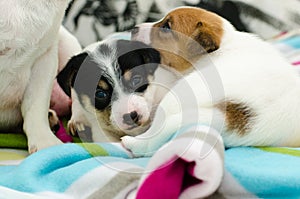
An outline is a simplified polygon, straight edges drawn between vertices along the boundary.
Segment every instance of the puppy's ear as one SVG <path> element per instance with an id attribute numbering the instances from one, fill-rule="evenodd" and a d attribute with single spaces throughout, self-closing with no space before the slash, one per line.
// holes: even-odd
<path id="1" fill-rule="evenodd" d="M 191 56 L 195 56 L 203 54 L 207 52 L 208 53 L 212 52 L 218 49 L 220 45 L 221 41 L 222 34 L 223 32 L 220 24 L 207 24 L 203 22 L 198 22 L 196 26 L 195 30 L 192 34 L 190 39 L 187 43 L 187 52 L 189 52 Z"/>
<path id="2" fill-rule="evenodd" d="M 81 66 L 88 55 L 89 54 L 85 52 L 80 54 L 79 54 L 71 58 L 67 64 L 64 68 L 57 76 L 57 81 L 60 86 L 66 94 L 70 97 L 71 97 L 71 87 L 73 87 L 76 76 Z"/>

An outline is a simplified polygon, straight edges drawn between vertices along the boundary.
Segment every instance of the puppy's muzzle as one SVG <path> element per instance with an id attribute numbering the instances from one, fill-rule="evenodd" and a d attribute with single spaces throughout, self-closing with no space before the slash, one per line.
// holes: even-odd
<path id="1" fill-rule="evenodd" d="M 138 125 L 140 116 L 138 114 L 136 111 L 133 111 L 129 113 L 123 115 L 123 122 L 128 125 Z"/>

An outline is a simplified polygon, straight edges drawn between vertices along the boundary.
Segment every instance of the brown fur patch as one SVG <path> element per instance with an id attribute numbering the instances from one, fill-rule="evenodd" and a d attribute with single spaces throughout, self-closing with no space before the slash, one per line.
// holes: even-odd
<path id="1" fill-rule="evenodd" d="M 188 60 L 181 56 L 177 55 L 177 53 L 173 53 L 169 51 L 165 50 L 160 50 L 161 56 L 161 62 L 162 64 L 172 68 L 179 72 L 183 73 L 189 69 L 192 68 L 192 63 L 188 61 Z"/>
<path id="2" fill-rule="evenodd" d="M 113 125 L 110 119 L 111 113 L 111 106 L 106 107 L 104 110 L 100 110 L 96 109 L 95 108 L 91 103 L 91 102 L 90 98 L 86 95 L 81 95 L 81 101 L 84 108 L 85 109 L 89 112 L 91 113 L 95 111 L 98 123 L 102 129 L 108 137 L 113 138 L 112 140 L 116 141 L 120 141 L 120 138 L 125 135 L 126 135 L 123 131 L 116 126 Z"/>
<path id="3" fill-rule="evenodd" d="M 126 81 L 130 81 L 132 76 L 132 72 L 129 70 L 125 72 L 124 75 L 125 76 L 123 76 Z"/>
<path id="4" fill-rule="evenodd" d="M 101 79 L 98 83 L 98 86 L 103 89 L 106 90 L 110 89 L 109 88 L 108 84 L 104 81 L 102 80 Z"/>
<path id="5" fill-rule="evenodd" d="M 237 134 L 244 135 L 251 127 L 251 121 L 255 116 L 255 114 L 246 104 L 242 103 L 238 103 L 231 101 L 227 101 L 220 103 L 216 106 L 223 112 L 224 112 L 226 119 L 227 130 L 230 131 L 235 131 L 239 133 Z"/>
<path id="6" fill-rule="evenodd" d="M 112 124 L 110 119 L 111 113 L 111 108 L 106 108 L 105 110 L 101 111 L 97 110 L 96 113 L 99 124 L 104 131 L 112 137 L 117 140 L 120 140 L 121 137 L 127 134 L 125 134 L 125 133 L 113 125 Z"/>
<path id="7" fill-rule="evenodd" d="M 171 67 L 180 72 L 183 72 L 192 67 L 192 63 L 198 60 L 203 53 L 208 52 L 213 52 L 219 48 L 223 34 L 223 29 L 222 20 L 218 15 L 199 8 L 179 8 L 171 12 L 162 20 L 154 25 L 151 34 L 151 45 L 160 51 L 162 59 L 162 63 Z M 172 31 L 166 32 L 161 31 L 161 29 L 167 22 Z"/>

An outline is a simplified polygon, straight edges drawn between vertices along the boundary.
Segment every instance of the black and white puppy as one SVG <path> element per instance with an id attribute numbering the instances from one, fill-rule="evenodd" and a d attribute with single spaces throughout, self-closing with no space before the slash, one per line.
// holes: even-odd
<path id="1" fill-rule="evenodd" d="M 88 46 L 82 53 L 75 56 L 70 60 L 64 69 L 57 77 L 58 82 L 65 92 L 72 97 L 72 116 L 68 124 L 69 130 L 73 133 L 86 130 L 90 127 L 93 141 L 120 141 L 120 137 L 127 135 L 135 136 L 143 132 L 149 127 L 152 114 L 155 110 L 155 106 L 160 100 L 163 95 L 159 94 L 159 90 L 155 82 L 159 77 L 154 77 L 155 70 L 160 70 L 159 74 L 161 79 L 163 79 L 164 70 L 159 67 L 160 59 L 160 53 L 144 43 L 137 41 L 120 40 L 108 39 Z M 169 77 L 169 80 L 160 80 L 158 82 L 171 81 Z"/>

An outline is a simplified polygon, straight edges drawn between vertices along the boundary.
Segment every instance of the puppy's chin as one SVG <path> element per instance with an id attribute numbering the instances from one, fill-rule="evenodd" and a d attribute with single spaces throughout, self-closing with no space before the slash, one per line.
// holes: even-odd
<path id="1" fill-rule="evenodd" d="M 134 126 L 129 129 L 123 131 L 126 135 L 135 136 L 139 135 L 145 132 L 150 126 L 150 122 L 151 121 L 147 122 L 148 123 L 140 126 Z"/>
<path id="2" fill-rule="evenodd" d="M 114 129 L 115 129 L 116 132 L 114 133 L 118 132 L 119 136 L 129 135 L 131 136 L 135 136 L 139 135 L 143 133 L 149 128 L 151 123 L 150 119 L 149 119 L 146 121 L 144 121 L 141 123 L 130 125 L 124 124 L 123 122 L 119 123 L 118 123 L 111 118 L 111 127 L 110 125 L 111 130 Z"/>

